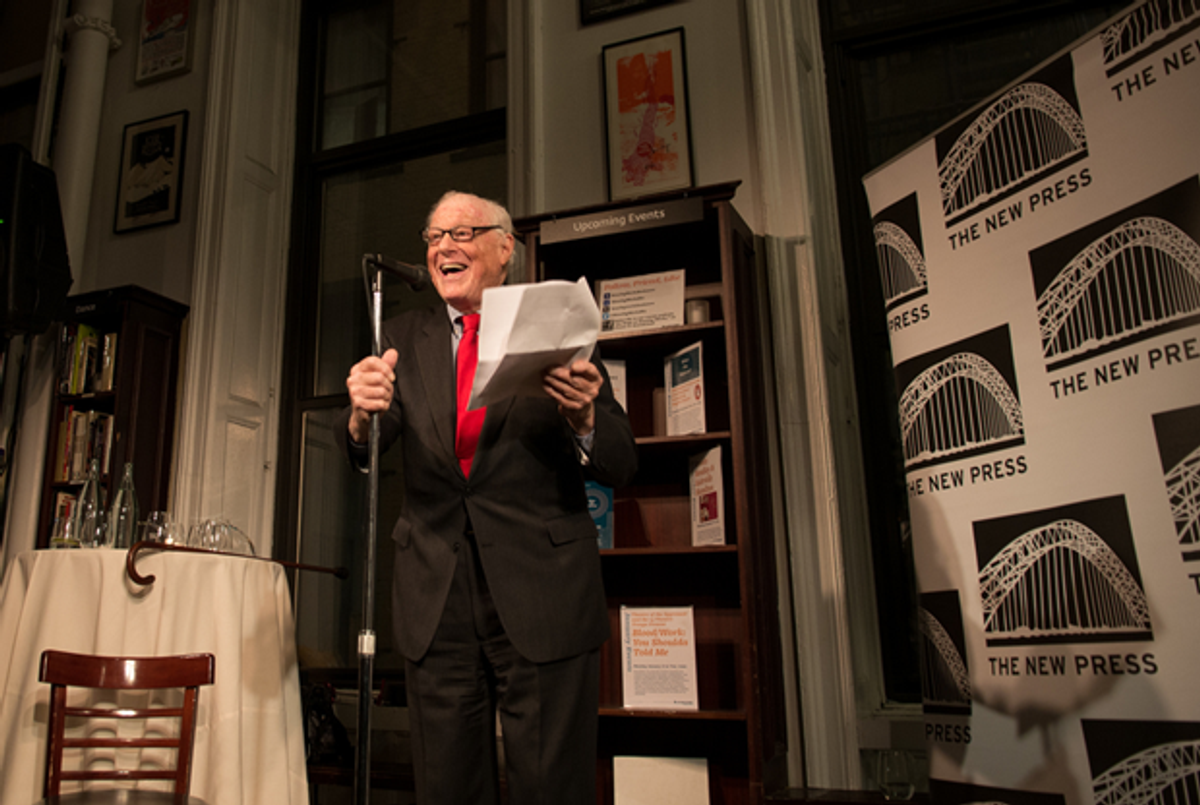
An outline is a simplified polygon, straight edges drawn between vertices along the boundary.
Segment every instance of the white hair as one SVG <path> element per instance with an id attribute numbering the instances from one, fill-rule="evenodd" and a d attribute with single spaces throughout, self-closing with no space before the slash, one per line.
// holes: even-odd
<path id="1" fill-rule="evenodd" d="M 465 198 L 474 200 L 482 204 L 487 209 L 494 224 L 499 225 L 503 232 L 511 234 L 513 230 L 512 219 L 506 208 L 498 202 L 471 193 L 454 190 L 450 190 L 443 194 L 431 208 L 427 216 L 426 227 L 430 225 L 433 216 L 443 204 L 458 198 Z"/>

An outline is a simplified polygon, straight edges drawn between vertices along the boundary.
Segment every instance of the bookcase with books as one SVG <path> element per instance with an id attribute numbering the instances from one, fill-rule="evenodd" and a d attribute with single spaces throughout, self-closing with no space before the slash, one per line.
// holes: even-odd
<path id="1" fill-rule="evenodd" d="M 71 296 L 65 301 L 56 354 L 57 367 L 52 400 L 36 545 L 47 548 L 55 519 L 69 516 L 94 459 L 99 467 L 102 502 L 107 505 L 120 481 L 125 462 L 132 462 L 135 488 L 142 513 L 166 508 L 174 432 L 176 387 L 183 323 L 189 307 L 134 285 Z"/>
<path id="2" fill-rule="evenodd" d="M 614 789 L 638 783 L 620 779 L 629 762 L 694 762 L 706 769 L 710 802 L 757 803 L 786 783 L 786 745 L 768 447 L 768 311 L 765 274 L 756 259 L 754 237 L 731 204 L 739 182 L 527 217 L 513 223 L 525 248 L 523 265 L 515 269 L 522 281 L 587 279 L 596 291 L 603 316 L 598 347 L 631 420 L 639 451 L 639 472 L 629 487 L 603 491 L 593 509 L 613 509 L 603 522 L 601 552 L 613 636 L 602 650 L 600 743 L 597 764 L 602 802 L 614 802 Z M 624 612 L 650 612 L 665 624 L 682 612 L 691 631 L 691 696 L 679 707 L 633 689 Z M 679 678 L 646 676 L 652 694 Z"/>

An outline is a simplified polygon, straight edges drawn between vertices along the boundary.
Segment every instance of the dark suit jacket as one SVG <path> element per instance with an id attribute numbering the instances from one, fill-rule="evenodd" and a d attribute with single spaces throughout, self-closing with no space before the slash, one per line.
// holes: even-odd
<path id="1" fill-rule="evenodd" d="M 464 478 L 454 454 L 456 410 L 450 321 L 444 306 L 433 309 L 407 312 L 383 324 L 382 347 L 398 349 L 394 396 L 390 410 L 380 416 L 381 452 L 400 438 L 406 490 L 404 508 L 391 534 L 396 544 L 393 599 L 397 647 L 409 660 L 420 660 L 430 644 L 444 606 L 456 564 L 455 552 L 469 521 L 473 529 L 481 561 L 499 616 L 514 647 L 531 662 L 549 662 L 595 649 L 608 638 L 609 628 L 595 526 L 590 516 L 584 488 L 585 477 L 613 487 L 628 484 L 637 469 L 636 447 L 625 412 L 614 400 L 606 372 L 593 356 L 606 380 L 595 405 L 595 437 L 587 466 L 581 464 L 571 429 L 550 397 L 514 398 L 489 406 L 469 478 Z M 339 422 L 348 443 L 348 409 Z"/>

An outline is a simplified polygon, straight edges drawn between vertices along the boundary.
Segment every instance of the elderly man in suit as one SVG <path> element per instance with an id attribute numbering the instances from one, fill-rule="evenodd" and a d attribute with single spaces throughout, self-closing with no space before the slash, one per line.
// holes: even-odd
<path id="1" fill-rule="evenodd" d="M 380 417 L 381 450 L 399 440 L 403 452 L 405 504 L 391 535 L 396 543 L 393 598 L 395 639 L 404 657 L 418 800 L 429 805 L 478 805 L 499 802 L 495 719 L 498 712 L 503 736 L 505 775 L 510 803 L 594 804 L 600 646 L 610 633 L 595 529 L 586 503 L 585 479 L 617 487 L 629 483 L 638 466 L 634 438 L 598 357 L 548 369 L 543 378 L 544 397 L 511 398 L 476 412 L 463 412 L 475 351 L 475 332 L 484 289 L 503 284 L 514 247 L 511 219 L 502 205 L 473 195 L 450 191 L 435 204 L 423 232 L 431 280 L 445 304 L 401 314 L 383 325 L 381 357 L 367 357 L 352 367 L 347 382 L 352 405 L 343 414 L 350 458 L 363 466 L 372 414 Z"/>

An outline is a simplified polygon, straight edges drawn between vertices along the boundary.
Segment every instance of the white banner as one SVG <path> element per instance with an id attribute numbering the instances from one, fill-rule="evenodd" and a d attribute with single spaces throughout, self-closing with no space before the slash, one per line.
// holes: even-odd
<path id="1" fill-rule="evenodd" d="M 1092 805 L 1200 802 L 1200 437 L 1200 5 L 1194 0 L 1152 0 L 1136 7 L 865 179 L 887 303 L 920 598 L 925 716 L 935 805 L 986 802 Z"/>

